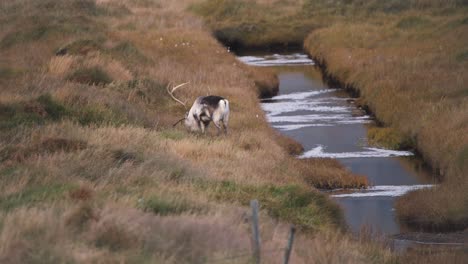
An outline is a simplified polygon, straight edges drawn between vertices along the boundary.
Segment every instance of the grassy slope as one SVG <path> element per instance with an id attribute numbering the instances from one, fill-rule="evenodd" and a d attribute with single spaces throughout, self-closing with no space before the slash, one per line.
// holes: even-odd
<path id="1" fill-rule="evenodd" d="M 337 206 L 311 187 L 357 186 L 366 183 L 345 171 L 333 160 L 297 160 L 289 155 L 297 150 L 297 144 L 275 133 L 266 122 L 257 101 L 258 89 L 254 84 L 263 74 L 244 67 L 206 32 L 201 21 L 183 10 L 193 1 L 132 1 L 48 0 L 44 1 L 17 0 L 0 3 L 0 163 L 0 262 L 17 263 L 56 262 L 136 262 L 201 263 L 249 251 L 249 226 L 245 207 L 251 199 L 259 199 L 262 206 L 262 240 L 264 249 L 282 247 L 287 230 L 285 222 L 295 223 L 301 229 L 293 256 L 293 263 L 309 262 L 313 259 L 319 262 L 387 262 L 393 259 L 388 252 L 367 243 L 356 243 L 338 231 L 343 220 Z M 189 86 L 177 91 L 177 97 L 189 102 L 201 94 L 220 94 L 230 99 L 232 108 L 231 133 L 228 137 L 196 136 L 170 126 L 184 111 L 166 93 L 166 84 L 190 81 Z M 263 256 L 266 261 L 280 258 L 282 251 L 266 251 Z M 247 262 L 250 254 L 236 261 Z"/>
<path id="2" fill-rule="evenodd" d="M 468 31 L 466 1 L 417 0 L 407 1 L 356 0 L 348 1 L 277 1 L 273 0 L 251 1 L 208 0 L 192 9 L 204 16 L 215 32 L 221 31 L 231 35 L 234 39 L 220 38 L 249 47 L 267 46 L 271 43 L 286 43 L 290 37 L 285 33 L 279 41 L 276 34 L 271 32 L 278 28 L 280 35 L 283 30 L 299 33 L 292 25 L 300 25 L 306 28 L 307 35 L 301 34 L 307 51 L 326 67 L 327 73 L 345 84 L 358 89 L 361 95 L 360 101 L 372 110 L 385 127 L 373 127 L 369 134 L 371 141 L 390 147 L 416 147 L 423 156 L 443 178 L 443 184 L 435 189 L 415 192 L 402 198 L 397 204 L 400 218 L 414 227 L 430 230 L 464 229 L 468 226 L 467 163 L 468 136 L 467 118 L 468 108 L 466 83 L 468 62 L 467 57 Z M 245 23 L 256 29 L 256 24 L 263 25 L 255 32 L 246 31 Z"/>

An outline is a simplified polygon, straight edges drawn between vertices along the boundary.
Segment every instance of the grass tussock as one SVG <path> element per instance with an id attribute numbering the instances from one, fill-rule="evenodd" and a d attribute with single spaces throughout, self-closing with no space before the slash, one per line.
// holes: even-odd
<path id="1" fill-rule="evenodd" d="M 400 150 L 414 148 L 415 144 L 412 140 L 404 137 L 401 132 L 391 127 L 387 127 L 369 126 L 367 132 L 368 140 L 371 145 L 373 145 L 384 148 Z"/>
<path id="2" fill-rule="evenodd" d="M 355 189 L 365 188 L 370 184 L 365 176 L 359 176 L 352 174 L 348 171 L 342 169 L 342 167 L 338 161 L 334 159 L 302 159 L 296 161 L 296 166 L 301 170 L 301 174 L 306 182 L 310 185 L 320 189 L 350 188 Z"/>
<path id="3" fill-rule="evenodd" d="M 104 85 L 108 84 L 112 82 L 112 80 L 108 74 L 101 69 L 97 67 L 93 67 L 91 68 L 80 68 L 70 74 L 67 78 L 68 80 L 90 85 Z"/>
<path id="4" fill-rule="evenodd" d="M 266 248 L 276 248 L 287 236 L 285 223 L 294 222 L 303 230 L 312 231 L 302 238 L 305 244 L 315 240 L 312 233 L 333 247 L 347 248 L 355 254 L 354 262 L 371 261 L 370 252 L 376 249 L 385 261 L 393 258 L 383 247 L 358 243 L 346 236 L 339 240 L 342 218 L 338 207 L 324 195 L 309 186 L 320 186 L 303 178 L 307 169 L 298 167 L 292 154 L 298 154 L 301 148 L 297 143 L 279 135 L 270 128 L 258 103 L 258 81 L 271 88 L 277 84 L 273 74 L 244 67 L 207 32 L 202 21 L 185 10 L 195 1 L 97 1 L 85 0 L 48 1 L 15 0 L 0 4 L 0 69 L 18 69 L 17 74 L 7 72 L 0 75 L 0 240 L 0 263 L 32 263 L 46 260 L 53 263 L 132 262 L 199 263 L 248 251 L 247 263 L 250 257 L 248 224 L 245 220 L 247 199 L 260 199 L 262 206 L 262 240 Z M 216 94 L 229 98 L 231 105 L 230 136 L 215 137 L 212 127 L 206 135 L 189 134 L 183 128 L 173 128 L 172 124 L 182 116 L 185 109 L 171 99 L 166 90 L 167 84 L 189 82 L 187 86 L 176 91 L 176 96 L 189 104 L 199 95 Z M 321 169 L 306 178 L 330 176 L 325 161 Z M 299 254 L 299 246 L 293 257 L 295 263 L 308 262 L 307 256 Z M 265 254 L 265 259 L 275 259 L 283 253 Z M 342 175 L 353 176 L 341 170 Z"/>
<path id="5" fill-rule="evenodd" d="M 249 72 L 251 77 L 254 81 L 255 85 L 257 89 L 257 93 L 259 98 L 267 98 L 275 96 L 279 91 L 279 81 L 277 76 L 274 71 L 266 68 L 256 67 L 248 67 Z"/>

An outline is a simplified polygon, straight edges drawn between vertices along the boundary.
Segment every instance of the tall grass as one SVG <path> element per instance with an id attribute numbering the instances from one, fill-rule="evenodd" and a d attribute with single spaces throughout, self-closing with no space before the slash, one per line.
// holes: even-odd
<path id="1" fill-rule="evenodd" d="M 151 1 L 129 0 L 101 1 L 80 0 L 54 1 L 15 0 L 1 4 L 0 19 L 0 69 L 6 69 L 0 78 L 0 262 L 15 263 L 48 262 L 133 262 L 202 263 L 248 251 L 248 225 L 245 221 L 247 197 L 262 199 L 262 238 L 265 248 L 277 248 L 286 236 L 286 223 L 293 222 L 310 234 L 300 234 L 302 241 L 292 255 L 296 263 L 307 262 L 311 257 L 302 254 L 311 248 L 320 253 L 324 242 L 331 248 L 343 248 L 343 255 L 320 256 L 324 261 L 333 257 L 344 259 L 347 251 L 354 252 L 351 262 L 371 261 L 376 253 L 386 262 L 393 259 L 388 250 L 376 245 L 360 244 L 340 232 L 342 219 L 337 206 L 311 186 L 330 186 L 327 177 L 336 172 L 340 175 L 332 180 L 333 187 L 362 184 L 362 180 L 344 169 L 321 160 L 297 162 L 291 155 L 301 150 L 297 143 L 279 135 L 270 128 L 258 103 L 259 88 L 255 81 L 274 87 L 276 83 L 273 74 L 248 69 L 213 38 L 200 19 L 185 11 L 195 1 Z M 168 83 L 191 82 L 175 95 L 190 104 L 199 95 L 216 94 L 229 98 L 232 112 L 231 135 L 215 138 L 213 129 L 206 135 L 191 134 L 180 128 L 172 128 L 173 122 L 183 116 L 185 109 L 170 98 L 165 90 Z M 312 163 L 318 168 L 312 173 L 306 174 Z M 280 252 L 264 258 L 272 260 L 280 256 Z"/>

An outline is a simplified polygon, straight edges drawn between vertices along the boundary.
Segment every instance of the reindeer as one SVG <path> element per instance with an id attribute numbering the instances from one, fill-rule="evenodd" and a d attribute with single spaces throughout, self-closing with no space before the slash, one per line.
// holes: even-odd
<path id="1" fill-rule="evenodd" d="M 194 132 L 201 131 L 203 134 L 212 120 L 217 129 L 217 134 L 219 135 L 222 129 L 226 135 L 228 131 L 228 124 L 230 111 L 229 106 L 229 101 L 223 97 L 212 95 L 207 96 L 201 96 L 197 98 L 188 112 L 186 112 L 185 117 L 176 122 L 173 126 L 176 126 L 179 122 L 183 121 L 186 128 L 190 131 Z M 181 104 L 186 108 L 185 103 L 175 97 L 173 94 L 175 90 L 188 83 L 183 83 L 169 90 L 169 84 L 167 87 L 167 91 L 172 98 L 177 102 Z"/>

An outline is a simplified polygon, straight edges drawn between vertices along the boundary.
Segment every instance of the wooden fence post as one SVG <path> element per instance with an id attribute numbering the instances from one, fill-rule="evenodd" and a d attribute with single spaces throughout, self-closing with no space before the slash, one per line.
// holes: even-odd
<path id="1" fill-rule="evenodd" d="M 250 205 L 252 209 L 252 229 L 253 249 L 253 255 L 255 259 L 255 262 L 258 264 L 260 263 L 260 256 L 261 252 L 260 245 L 260 236 L 259 232 L 258 215 L 259 208 L 258 201 L 256 200 L 250 200 Z"/>
<path id="2" fill-rule="evenodd" d="M 286 248 L 285 252 L 284 259 L 283 263 L 286 264 L 290 263 L 289 262 L 289 260 L 292 249 L 295 233 L 295 229 L 294 225 L 291 225 L 290 230 L 287 247 Z"/>

